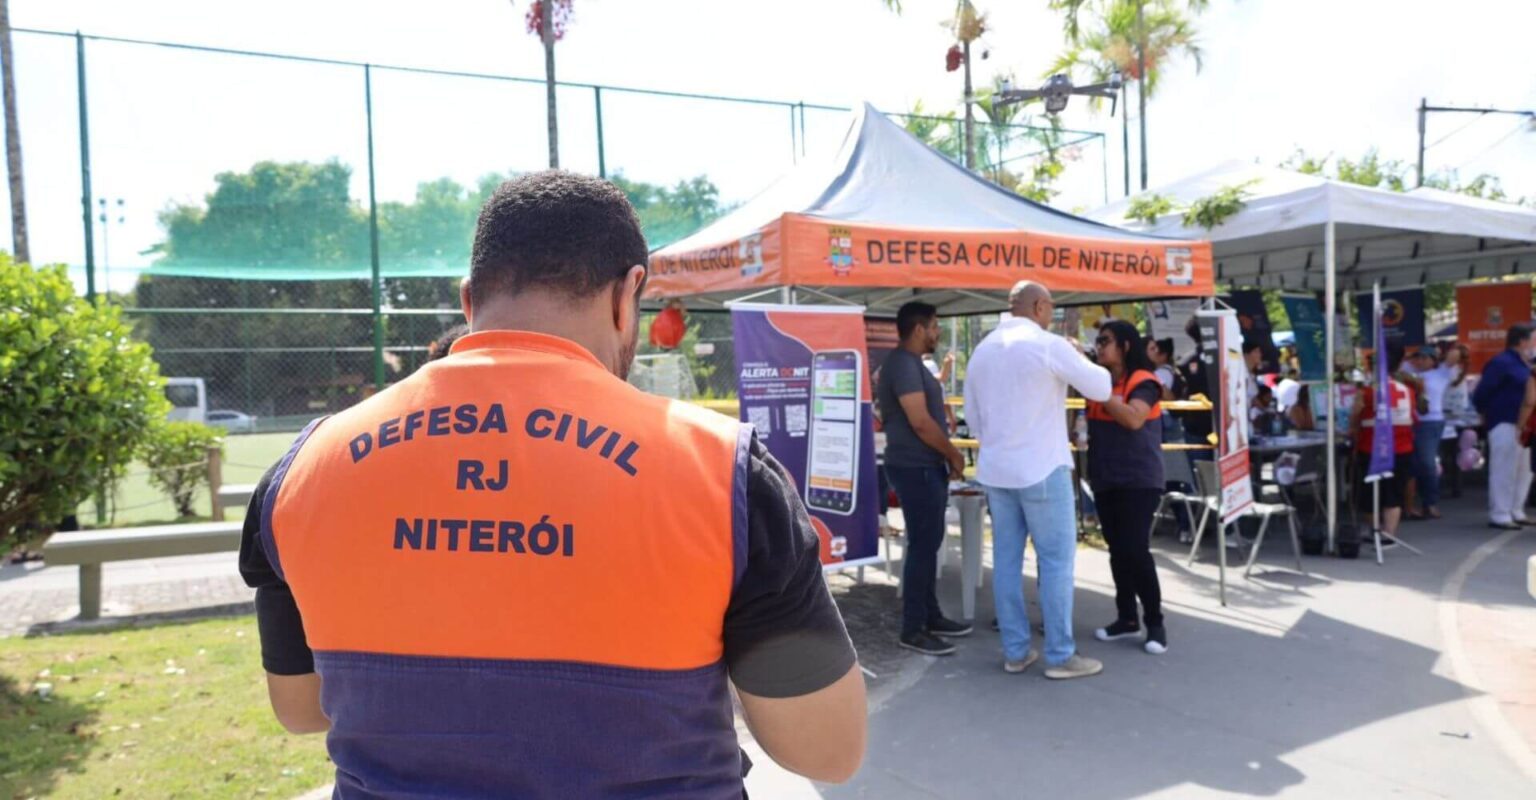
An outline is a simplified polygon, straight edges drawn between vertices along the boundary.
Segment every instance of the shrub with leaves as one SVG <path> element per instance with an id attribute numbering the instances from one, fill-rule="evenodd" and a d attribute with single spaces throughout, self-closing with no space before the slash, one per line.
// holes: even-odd
<path id="1" fill-rule="evenodd" d="M 1250 180 L 1237 185 L 1224 187 L 1212 195 L 1195 201 L 1186 209 L 1183 218 L 1184 225 L 1190 227 L 1198 225 L 1210 231 L 1240 211 L 1245 207 L 1247 198 L 1251 196 L 1250 188 L 1257 184 L 1258 180 Z"/>
<path id="2" fill-rule="evenodd" d="M 1154 193 L 1146 193 L 1134 197 L 1128 205 L 1124 216 L 1127 220 L 1144 222 L 1149 225 L 1156 224 L 1159 217 L 1172 213 L 1176 208 L 1174 199 L 1170 196 Z"/>
<path id="3" fill-rule="evenodd" d="M 200 423 L 180 421 L 157 423 L 141 446 L 139 456 L 149 469 L 151 485 L 169 495 L 174 501 L 179 517 L 194 516 L 192 504 L 195 492 L 199 487 L 207 485 L 207 452 L 210 447 L 218 447 L 222 450 L 223 439 L 221 430 Z"/>
<path id="4" fill-rule="evenodd" d="M 62 265 L 35 269 L 0 253 L 0 445 L 0 549 L 14 543 L 25 531 L 49 529 L 69 515 L 98 487 L 120 476 L 151 427 L 168 410 L 160 375 L 148 345 L 132 340 L 117 308 L 93 305 L 78 297 Z"/>

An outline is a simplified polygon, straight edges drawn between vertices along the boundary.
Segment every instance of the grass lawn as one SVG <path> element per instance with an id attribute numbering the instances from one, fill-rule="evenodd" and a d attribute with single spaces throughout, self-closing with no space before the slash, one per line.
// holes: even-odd
<path id="1" fill-rule="evenodd" d="M 147 470 L 143 464 L 136 462 L 129 467 L 127 476 L 117 487 L 115 522 L 108 523 L 122 526 L 170 523 L 208 518 L 210 507 L 206 488 L 198 490 L 193 506 L 199 517 L 178 520 L 174 505 L 170 498 L 150 485 Z M 238 434 L 226 437 L 222 475 L 225 483 L 256 483 L 267 468 L 283 455 L 297 437 L 297 433 Z M 88 500 L 79 507 L 78 518 L 82 526 L 97 527 L 95 503 Z M 243 509 L 231 510 L 229 519 L 243 515 Z"/>
<path id="2" fill-rule="evenodd" d="M 228 798 L 260 796 L 288 799 L 332 781 L 332 770 L 321 736 L 296 737 L 285 734 L 272 717 L 266 698 L 254 617 L 239 617 L 102 632 L 0 640 L 0 798 Z M 39 684 L 52 684 L 47 700 L 39 696 Z"/>

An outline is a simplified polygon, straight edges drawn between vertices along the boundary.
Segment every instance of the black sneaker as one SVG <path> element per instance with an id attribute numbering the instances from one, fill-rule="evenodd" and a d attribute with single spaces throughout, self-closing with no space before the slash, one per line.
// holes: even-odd
<path id="1" fill-rule="evenodd" d="M 1106 642 L 1138 636 L 1142 632 L 1138 622 L 1117 621 L 1106 627 L 1097 629 L 1094 636 L 1097 640 Z"/>
<path id="2" fill-rule="evenodd" d="M 956 652 L 956 646 L 926 632 L 901 635 L 898 643 L 901 647 L 915 651 L 925 655 L 936 656 L 950 655 Z"/>
<path id="3" fill-rule="evenodd" d="M 1167 635 L 1165 626 L 1149 626 L 1147 630 L 1147 637 L 1144 646 L 1145 652 L 1155 655 L 1161 655 L 1167 651 Z"/>
<path id="4" fill-rule="evenodd" d="M 995 632 L 1000 632 L 1000 625 L 999 621 L 997 617 L 993 617 L 990 624 L 991 630 Z"/>
<path id="5" fill-rule="evenodd" d="M 949 637 L 963 637 L 972 633 L 973 627 L 969 624 L 941 617 L 936 621 L 927 625 L 927 632 L 938 636 Z"/>

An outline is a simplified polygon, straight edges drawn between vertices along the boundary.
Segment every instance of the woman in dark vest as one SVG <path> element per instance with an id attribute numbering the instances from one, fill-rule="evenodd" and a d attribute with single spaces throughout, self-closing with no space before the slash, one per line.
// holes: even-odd
<path id="1" fill-rule="evenodd" d="M 1112 396 L 1104 403 L 1088 403 L 1089 444 L 1087 458 L 1088 476 L 1108 547 L 1116 591 L 1117 621 L 1094 634 L 1101 641 L 1143 637 L 1141 615 L 1145 622 L 1145 650 L 1152 654 L 1163 654 L 1168 646 L 1161 606 L 1160 587 L 1149 545 L 1152 519 L 1164 490 L 1161 411 L 1162 388 L 1148 359 L 1145 341 L 1131 323 L 1114 319 L 1103 325 L 1096 340 L 1097 363 L 1110 371 L 1113 383 Z"/>

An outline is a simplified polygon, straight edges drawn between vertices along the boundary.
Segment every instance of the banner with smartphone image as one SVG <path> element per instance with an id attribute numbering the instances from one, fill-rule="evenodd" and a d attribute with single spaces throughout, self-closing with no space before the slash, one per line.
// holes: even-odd
<path id="1" fill-rule="evenodd" d="M 759 439 L 786 468 L 819 536 L 822 566 L 837 569 L 878 561 L 879 504 L 873 431 L 872 382 L 863 307 L 731 304 L 741 420 L 755 425 Z"/>
<path id="2" fill-rule="evenodd" d="M 1248 405 L 1249 376 L 1242 350 L 1244 341 L 1237 313 L 1230 309 L 1200 310 L 1196 316 L 1201 333 L 1201 368 L 1208 377 L 1208 397 L 1212 403 L 1215 429 L 1218 437 L 1216 456 L 1220 486 L 1220 518 L 1223 525 L 1241 516 L 1254 503 L 1249 458 L 1249 441 L 1250 435 Z"/>

